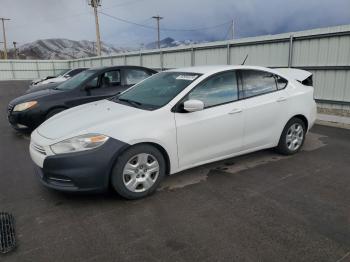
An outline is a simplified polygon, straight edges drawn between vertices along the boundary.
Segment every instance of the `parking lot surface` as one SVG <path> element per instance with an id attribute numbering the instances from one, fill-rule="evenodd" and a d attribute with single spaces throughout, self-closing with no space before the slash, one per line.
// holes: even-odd
<path id="1" fill-rule="evenodd" d="M 18 248 L 7 255 L 0 255 L 0 261 L 176 261 L 350 261 L 350 130 L 319 126 L 315 126 L 308 135 L 302 152 L 290 157 L 282 156 L 271 150 L 267 150 L 195 168 L 167 178 L 157 193 L 145 199 L 127 202 L 111 192 L 93 195 L 60 193 L 44 188 L 36 177 L 28 151 L 29 138 L 13 131 L 7 121 L 6 108 L 10 100 L 23 93 L 28 81 L 0 82 L 0 210 L 12 213 L 16 219 Z"/>

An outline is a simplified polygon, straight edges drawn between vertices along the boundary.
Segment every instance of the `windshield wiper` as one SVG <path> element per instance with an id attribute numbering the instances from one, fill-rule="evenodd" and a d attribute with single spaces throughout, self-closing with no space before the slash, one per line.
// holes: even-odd
<path id="1" fill-rule="evenodd" d="M 142 103 L 132 100 L 129 99 L 117 98 L 117 100 L 128 103 L 129 104 L 139 107 L 140 106 L 142 106 Z"/>

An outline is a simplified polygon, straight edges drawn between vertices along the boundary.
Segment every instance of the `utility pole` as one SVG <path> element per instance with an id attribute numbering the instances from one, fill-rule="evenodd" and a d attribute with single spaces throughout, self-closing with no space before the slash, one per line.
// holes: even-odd
<path id="1" fill-rule="evenodd" d="M 14 55 L 15 59 L 18 59 L 18 54 L 17 45 L 16 47 L 17 43 L 18 42 L 13 41 L 14 51 Z"/>
<path id="2" fill-rule="evenodd" d="M 100 56 L 101 56 L 101 46 L 100 33 L 99 26 L 98 13 L 97 9 L 100 5 L 101 7 L 101 0 L 89 0 L 89 5 L 93 6 L 95 18 L 96 31 L 96 35 L 97 41 L 96 40 L 97 46 L 97 55 Z"/>
<path id="3" fill-rule="evenodd" d="M 231 27 L 232 31 L 232 35 L 231 39 L 233 40 L 234 38 L 234 21 L 232 18 L 232 29 Z"/>
<path id="4" fill-rule="evenodd" d="M 2 20 L 3 37 L 4 49 L 4 59 L 7 59 L 7 50 L 6 39 L 5 27 L 5 23 L 6 19 L 7 21 L 11 19 L 4 18 L 0 18 L 0 20 Z"/>
<path id="5" fill-rule="evenodd" d="M 158 14 L 157 16 L 153 16 L 152 18 L 157 20 L 157 24 L 158 38 L 158 49 L 160 49 L 160 20 L 164 18 L 162 16 L 161 18 Z"/>

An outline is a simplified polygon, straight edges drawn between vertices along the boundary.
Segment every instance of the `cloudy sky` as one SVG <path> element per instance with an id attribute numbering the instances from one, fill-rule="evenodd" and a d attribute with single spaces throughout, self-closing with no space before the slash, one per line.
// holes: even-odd
<path id="1" fill-rule="evenodd" d="M 235 19 L 235 38 L 293 31 L 346 24 L 350 24 L 350 0 L 215 0 L 102 0 L 100 11 L 105 14 L 99 14 L 102 41 L 119 46 L 138 46 L 142 43 L 148 43 L 156 39 L 155 21 L 149 17 L 159 14 L 165 18 L 161 22 L 161 28 L 173 30 L 162 30 L 161 38 L 170 37 L 180 40 L 190 39 L 195 40 L 221 40 L 228 36 L 230 19 Z M 88 0 L 1 0 L 0 17 L 11 18 L 6 24 L 8 42 L 16 41 L 21 44 L 39 39 L 54 38 L 65 38 L 77 40 L 95 40 L 94 16 L 91 7 L 87 5 Z M 106 14 L 147 26 L 142 27 L 120 21 L 104 15 Z M 185 31 L 192 29 L 201 29 L 197 31 Z M 213 27 L 220 24 L 223 26 Z"/>

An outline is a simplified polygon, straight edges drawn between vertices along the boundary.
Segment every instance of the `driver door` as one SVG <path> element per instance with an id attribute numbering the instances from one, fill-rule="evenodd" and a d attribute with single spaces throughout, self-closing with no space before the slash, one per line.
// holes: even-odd
<path id="1" fill-rule="evenodd" d="M 227 71 L 213 76 L 196 86 L 182 101 L 183 102 L 187 100 L 194 99 L 204 102 L 204 110 L 190 113 L 186 112 L 176 112 L 175 117 L 177 132 L 178 154 L 180 168 L 186 168 L 235 154 L 241 151 L 243 138 L 244 122 L 243 114 L 244 112 L 243 101 L 238 100 L 238 85 L 236 71 Z"/>

